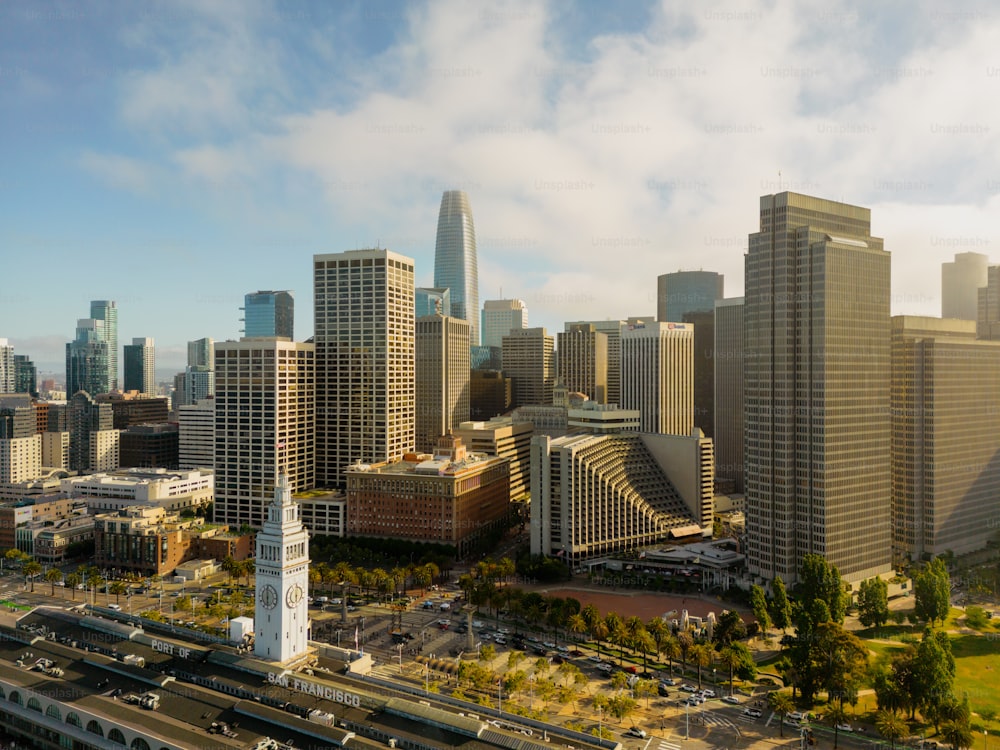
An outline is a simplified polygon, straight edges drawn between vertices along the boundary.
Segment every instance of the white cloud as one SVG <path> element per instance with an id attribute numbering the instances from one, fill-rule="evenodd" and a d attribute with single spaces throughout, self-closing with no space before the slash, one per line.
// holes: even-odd
<path id="1" fill-rule="evenodd" d="M 151 187 L 152 178 L 151 167 L 142 161 L 136 159 L 114 154 L 102 154 L 91 151 L 86 151 L 78 158 L 78 165 L 107 184 L 113 187 L 133 192 L 144 193 Z"/>

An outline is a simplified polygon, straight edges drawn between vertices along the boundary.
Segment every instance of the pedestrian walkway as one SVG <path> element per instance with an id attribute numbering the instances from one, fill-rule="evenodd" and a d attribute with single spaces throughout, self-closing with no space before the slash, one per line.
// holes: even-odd
<path id="1" fill-rule="evenodd" d="M 657 745 L 655 746 L 655 750 L 681 750 L 681 746 L 675 743 L 669 742 L 666 740 L 659 740 Z"/>

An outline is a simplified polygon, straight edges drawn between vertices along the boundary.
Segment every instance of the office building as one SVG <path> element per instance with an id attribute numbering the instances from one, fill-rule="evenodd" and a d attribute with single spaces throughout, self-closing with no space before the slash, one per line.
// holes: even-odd
<path id="1" fill-rule="evenodd" d="M 110 392 L 113 388 L 110 373 L 111 352 L 103 321 L 92 319 L 78 319 L 75 340 L 66 344 L 66 391 L 69 397 L 80 391 L 96 395 Z"/>
<path id="2" fill-rule="evenodd" d="M 470 452 L 507 459 L 509 463 L 509 487 L 510 499 L 514 501 L 525 498 L 530 490 L 530 444 L 533 433 L 532 424 L 525 422 L 518 422 L 510 417 L 496 417 L 486 421 L 464 421 L 454 432 L 454 436 L 460 439 Z"/>
<path id="3" fill-rule="evenodd" d="M 566 331 L 557 334 L 557 374 L 568 390 L 583 393 L 590 399 L 602 404 L 607 403 L 607 337 L 589 324 L 576 324 L 567 326 Z"/>
<path id="4" fill-rule="evenodd" d="M 470 382 L 470 418 L 476 420 L 484 420 L 505 414 L 512 408 L 513 400 L 513 387 L 512 380 L 504 375 L 502 371 L 496 370 L 472 370 Z"/>
<path id="5" fill-rule="evenodd" d="M 513 379 L 513 397 L 515 406 L 528 405 L 550 405 L 552 401 L 552 389 L 555 382 L 556 368 L 554 345 L 554 338 L 546 333 L 545 328 L 537 327 L 512 331 L 502 340 L 502 369 L 505 376 Z"/>
<path id="6" fill-rule="evenodd" d="M 479 309 L 478 272 L 475 227 L 468 197 L 462 190 L 444 191 L 440 206 L 435 249 L 434 288 L 449 288 L 451 308 L 449 315 L 470 322 L 470 341 L 472 345 L 480 345 L 479 324 Z"/>
<path id="7" fill-rule="evenodd" d="M 1000 340 L 1000 266 L 988 266 L 987 271 L 987 277 L 986 284 L 978 290 L 977 299 L 977 337 L 986 340 Z"/>
<path id="8" fill-rule="evenodd" d="M 108 359 L 107 363 L 108 373 L 107 379 L 108 385 L 107 391 L 119 389 L 118 348 L 118 311 L 115 300 L 96 300 L 90 302 L 90 318 L 101 323 L 95 330 L 98 334 L 107 344 Z"/>
<path id="9" fill-rule="evenodd" d="M 639 410 L 623 409 L 615 404 L 603 404 L 589 400 L 573 407 L 566 407 L 566 433 L 612 434 L 618 434 L 622 432 L 639 432 L 641 421 L 641 414 Z"/>
<path id="10" fill-rule="evenodd" d="M 715 302 L 724 298 L 724 278 L 722 274 L 704 271 L 682 271 L 662 275 L 657 278 L 657 322 L 683 322 L 685 313 L 693 312 L 713 312 Z"/>
<path id="11" fill-rule="evenodd" d="M 105 433 L 113 431 L 113 411 L 110 404 L 97 402 L 87 391 L 78 391 L 70 399 L 67 405 L 67 420 L 70 439 L 69 468 L 74 471 L 88 471 L 97 468 L 92 462 L 96 454 L 104 465 L 113 457 L 107 454 L 110 439 Z"/>
<path id="12" fill-rule="evenodd" d="M 214 398 L 207 398 L 192 404 L 182 406 L 177 410 L 178 420 L 178 464 L 180 469 L 214 468 L 215 433 Z"/>
<path id="13" fill-rule="evenodd" d="M 30 437 L 38 432 L 36 408 L 30 395 L 25 393 L 2 393 L 0 397 L 0 438 L 10 439 Z"/>
<path id="14" fill-rule="evenodd" d="M 11 484 L 30 481 L 36 479 L 41 475 L 42 459 L 42 435 L 34 434 L 29 437 L 15 438 L 0 438 L 0 484 Z"/>
<path id="15" fill-rule="evenodd" d="M 749 236 L 744 307 L 744 394 L 745 472 L 748 568 L 759 580 L 770 581 L 780 575 L 787 584 L 797 583 L 800 560 L 807 552 L 821 555 L 851 583 L 892 571 L 890 432 L 890 254 L 883 249 L 883 240 L 870 234 L 870 209 L 788 192 L 760 198 L 760 231 Z"/>
<path id="16" fill-rule="evenodd" d="M 398 459 L 414 449 L 415 393 L 413 260 L 385 249 L 367 249 L 314 256 L 316 372 L 316 482 L 321 487 L 344 487 L 346 467 L 356 462 L 373 463 Z"/>
<path id="17" fill-rule="evenodd" d="M 572 326 L 587 325 L 592 326 L 594 330 L 602 333 L 606 336 L 607 344 L 607 404 L 621 404 L 621 332 L 624 326 L 630 323 L 635 324 L 642 321 L 637 318 L 630 318 L 629 321 L 617 320 L 599 320 L 567 322 L 564 330 L 570 330 Z"/>
<path id="18" fill-rule="evenodd" d="M 975 340 L 975 321 L 907 316 L 892 317 L 892 514 L 897 562 L 915 562 L 950 551 L 954 556 L 982 550 L 998 538 L 996 523 L 1000 485 L 1000 341 Z"/>
<path id="19" fill-rule="evenodd" d="M 67 470 L 69 466 L 69 454 L 70 436 L 69 432 L 51 432 L 47 431 L 41 433 L 42 445 L 42 466 L 53 469 Z"/>
<path id="20" fill-rule="evenodd" d="M 95 400 L 101 403 L 107 403 L 111 405 L 114 429 L 123 430 L 135 425 L 148 424 L 157 424 L 167 422 L 169 415 L 169 403 L 166 397 L 148 397 L 137 391 L 123 392 L 116 392 L 97 396 Z"/>
<path id="21" fill-rule="evenodd" d="M 414 290 L 415 308 L 415 318 L 425 317 L 429 315 L 437 315 L 450 316 L 451 304 L 450 290 L 446 288 L 427 288 L 421 287 Z"/>
<path id="22" fill-rule="evenodd" d="M 11 393 L 16 391 L 16 374 L 14 348 L 6 338 L 0 338 L 0 393 Z"/>
<path id="23" fill-rule="evenodd" d="M 118 511 L 128 507 L 144 505 L 161 507 L 170 512 L 194 511 L 198 513 L 214 499 L 214 476 L 212 472 L 194 470 L 188 471 L 171 471 L 161 468 L 131 468 L 112 472 L 91 474 L 61 479 L 57 489 L 64 495 L 85 501 L 92 514 L 99 511 Z"/>
<path id="24" fill-rule="evenodd" d="M 431 315 L 416 320 L 415 337 L 415 390 L 416 394 L 415 447 L 418 452 L 432 452 L 440 437 L 451 433 L 461 423 L 469 419 L 470 409 L 469 325 L 467 321 L 445 316 Z"/>
<path id="25" fill-rule="evenodd" d="M 208 337 L 188 342 L 187 347 L 187 366 L 198 366 L 212 368 L 214 365 L 214 339 Z"/>
<path id="26" fill-rule="evenodd" d="M 240 308 L 244 313 L 244 327 L 242 333 L 245 338 L 262 337 L 284 337 L 294 341 L 294 298 L 291 291 L 259 291 L 245 295 L 244 307 Z"/>
<path id="27" fill-rule="evenodd" d="M 354 465 L 348 470 L 347 505 L 348 534 L 441 543 L 456 547 L 459 557 L 465 557 L 490 533 L 505 526 L 510 511 L 509 468 L 506 459 L 468 452 L 460 439 L 454 436 L 445 436 L 439 440 L 432 456 L 411 454 L 398 461 L 368 465 Z"/>
<path id="28" fill-rule="evenodd" d="M 274 338 L 243 339 L 218 343 L 215 347 L 216 392 L 215 397 L 215 519 L 238 528 L 245 524 L 259 529 L 267 516 L 266 508 L 273 498 L 278 474 L 284 472 L 290 487 L 298 491 L 314 487 L 315 437 L 314 429 L 316 364 L 313 345 Z"/>
<path id="29" fill-rule="evenodd" d="M 706 524 L 711 527 L 712 461 L 711 442 L 698 431 L 689 437 L 642 434 L 599 435 L 585 434 L 560 437 L 535 436 L 531 445 L 531 522 L 530 541 L 532 553 L 558 557 L 570 565 L 599 556 L 633 551 L 674 538 L 701 535 Z M 683 443 L 691 443 L 688 450 L 678 449 Z"/>
<path id="30" fill-rule="evenodd" d="M 37 388 L 37 371 L 34 364 L 27 355 L 14 355 L 14 363 L 15 375 L 14 392 L 27 393 L 36 398 L 40 395 Z"/>
<path id="31" fill-rule="evenodd" d="M 743 452 L 744 447 L 743 316 L 744 299 L 740 297 L 722 300 L 716 303 L 714 331 L 715 390 L 714 429 L 712 435 L 715 447 L 717 479 L 732 481 L 734 492 L 742 494 L 744 485 Z"/>
<path id="32" fill-rule="evenodd" d="M 525 303 L 519 299 L 503 299 L 484 301 L 481 318 L 482 345 L 493 347 L 502 348 L 502 339 L 513 330 L 524 329 L 528 327 L 528 313 Z"/>
<path id="33" fill-rule="evenodd" d="M 689 435 L 694 426 L 693 367 L 694 345 L 693 328 L 692 324 L 651 322 L 631 324 L 623 329 L 621 343 L 622 375 L 622 408 L 639 410 L 641 417 L 641 431 L 663 434 Z"/>
<path id="34" fill-rule="evenodd" d="M 177 424 L 143 424 L 130 427 L 120 432 L 120 468 L 136 467 L 140 468 L 159 467 L 177 470 L 179 461 L 179 433 Z"/>
<path id="35" fill-rule="evenodd" d="M 988 257 L 984 254 L 972 252 L 956 253 L 953 261 L 942 263 L 941 276 L 941 314 L 943 318 L 967 320 L 978 320 L 977 297 L 979 289 L 988 286 L 987 269 L 989 264 Z"/>
<path id="36" fill-rule="evenodd" d="M 502 348 L 496 347 L 479 345 L 470 347 L 470 369 L 475 370 L 499 370 L 502 366 Z"/>
<path id="37" fill-rule="evenodd" d="M 133 338 L 131 345 L 125 345 L 123 351 L 123 392 L 135 391 L 141 394 L 152 396 L 156 395 L 157 389 L 155 375 L 155 347 L 153 338 Z"/>

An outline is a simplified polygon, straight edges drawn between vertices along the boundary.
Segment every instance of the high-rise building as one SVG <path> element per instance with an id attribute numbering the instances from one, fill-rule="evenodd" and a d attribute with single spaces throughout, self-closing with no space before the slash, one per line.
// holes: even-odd
<path id="1" fill-rule="evenodd" d="M 120 457 L 119 466 L 123 468 L 138 467 L 156 467 L 170 469 L 178 469 L 179 443 L 178 424 L 167 423 L 135 425 L 119 432 L 120 444 Z"/>
<path id="2" fill-rule="evenodd" d="M 188 342 L 187 347 L 187 366 L 200 366 L 210 368 L 214 367 L 214 339 L 208 337 Z"/>
<path id="3" fill-rule="evenodd" d="M 502 347 L 502 338 L 515 329 L 524 329 L 528 327 L 528 312 L 524 302 L 519 299 L 502 299 L 500 300 L 488 300 L 483 303 L 481 332 L 483 346 Z"/>
<path id="4" fill-rule="evenodd" d="M 693 369 L 694 343 L 692 324 L 651 322 L 630 324 L 623 329 L 621 340 L 622 394 L 621 407 L 640 410 L 641 432 L 690 436 L 694 423 Z"/>
<path id="5" fill-rule="evenodd" d="M 987 270 L 989 262 L 986 255 L 973 252 L 956 253 L 953 261 L 942 263 L 941 278 L 941 303 L 942 317 L 965 320 L 977 320 L 977 295 L 979 289 L 987 286 Z"/>
<path id="6" fill-rule="evenodd" d="M 0 438 L 7 439 L 29 437 L 38 432 L 36 408 L 29 394 L 13 393 L 0 394 Z"/>
<path id="7" fill-rule="evenodd" d="M 37 479 L 41 476 L 42 459 L 42 435 L 34 434 L 29 437 L 17 438 L 0 438 L 0 485 L 27 482 Z"/>
<path id="8" fill-rule="evenodd" d="M 68 432 L 46 432 L 41 433 L 42 445 L 42 466 L 57 469 L 69 469 L 69 456 L 70 436 Z"/>
<path id="9" fill-rule="evenodd" d="M 66 392 L 69 397 L 81 390 L 91 394 L 109 393 L 112 389 L 112 382 L 109 376 L 111 355 L 109 342 L 104 331 L 104 322 L 96 319 L 78 319 L 75 340 L 66 344 Z"/>
<path id="10" fill-rule="evenodd" d="M 565 331 L 557 333 L 557 368 L 558 376 L 569 391 L 583 393 L 590 399 L 602 404 L 608 403 L 607 392 L 607 337 L 589 324 L 568 324 Z"/>
<path id="11" fill-rule="evenodd" d="M 243 334 L 245 338 L 260 337 L 283 337 L 294 340 L 294 298 L 291 291 L 283 290 L 281 291 L 262 291 L 246 294 L 244 304 L 241 309 L 244 313 L 242 320 L 244 324 Z"/>
<path id="12" fill-rule="evenodd" d="M 451 316 L 450 290 L 446 288 L 429 288 L 421 287 L 414 290 L 415 303 L 415 318 L 425 317 L 429 315 L 436 315 Z"/>
<path id="13" fill-rule="evenodd" d="M 113 428 L 113 410 L 111 404 L 98 402 L 87 391 L 78 391 L 70 397 L 67 406 L 67 419 L 70 436 L 69 461 L 69 469 L 75 471 L 93 471 L 112 470 L 117 468 L 119 454 L 118 431 Z"/>
<path id="14" fill-rule="evenodd" d="M 961 555 L 983 549 L 997 538 L 997 499 L 1000 495 L 1000 347 L 1000 342 L 976 340 L 975 321 L 895 315 L 892 319 L 892 515 L 897 562 L 917 561 L 949 551 Z"/>
<path id="15" fill-rule="evenodd" d="M 96 300 L 90 302 L 90 319 L 101 321 L 102 325 L 96 328 L 98 335 L 107 343 L 108 357 L 107 367 L 108 371 L 108 386 L 107 391 L 119 389 L 118 348 L 118 311 L 115 300 Z"/>
<path id="16" fill-rule="evenodd" d="M 714 331 L 715 397 L 713 442 L 715 446 L 717 478 L 732 480 L 735 492 L 743 494 L 744 405 L 743 358 L 743 297 L 722 300 L 716 303 Z"/>
<path id="17" fill-rule="evenodd" d="M 724 276 L 715 272 L 701 271 L 682 271 L 662 275 L 657 278 L 657 322 L 683 322 L 685 313 L 693 312 L 711 312 L 714 308 L 715 302 L 724 298 Z"/>
<path id="18" fill-rule="evenodd" d="M 14 347 L 10 345 L 8 339 L 4 338 L 0 338 L 0 393 L 11 393 L 16 391 L 16 373 L 14 359 Z"/>
<path id="19" fill-rule="evenodd" d="M 978 290 L 977 301 L 977 337 L 986 340 L 1000 340 L 1000 266 L 988 266 L 987 271 L 987 279 L 985 285 Z"/>
<path id="20" fill-rule="evenodd" d="M 155 395 L 156 391 L 155 368 L 155 347 L 153 338 L 132 338 L 132 344 L 124 346 L 123 353 L 124 375 L 123 379 L 124 391 L 135 391 L 147 395 Z"/>
<path id="21" fill-rule="evenodd" d="M 555 382 L 556 366 L 554 347 L 554 337 L 547 335 L 545 328 L 537 327 L 511 331 L 502 341 L 502 362 L 504 375 L 513 380 L 513 397 L 515 406 L 530 405 L 550 405 L 552 401 L 552 389 Z"/>
<path id="22" fill-rule="evenodd" d="M 467 321 L 446 316 L 432 315 L 416 319 L 415 338 L 415 390 L 416 394 L 415 447 L 418 452 L 432 452 L 441 436 L 450 434 L 463 422 L 468 421 L 470 413 L 469 325 Z"/>
<path id="23" fill-rule="evenodd" d="M 470 340 L 472 345 L 480 344 L 479 325 L 479 304 L 477 256 L 475 230 L 469 199 L 465 192 L 458 190 L 444 191 L 440 206 L 435 249 L 434 287 L 450 289 L 451 310 L 449 315 L 468 321 L 470 325 Z"/>
<path id="24" fill-rule="evenodd" d="M 274 338 L 244 338 L 239 341 L 218 342 L 215 347 L 215 520 L 238 527 L 246 524 L 260 529 L 266 517 L 266 507 L 274 495 L 278 474 L 283 473 L 294 492 L 314 487 L 315 440 L 314 436 L 316 367 L 313 345 Z"/>
<path id="25" fill-rule="evenodd" d="M 506 413 L 512 408 L 513 400 L 512 380 L 504 375 L 502 371 L 496 370 L 473 370 L 471 374 L 470 387 L 470 419 L 479 420 L 490 419 Z"/>
<path id="26" fill-rule="evenodd" d="M 28 393 L 37 398 L 39 394 L 37 387 L 37 371 L 34 364 L 27 355 L 14 355 L 15 382 L 14 387 L 15 392 Z"/>
<path id="27" fill-rule="evenodd" d="M 851 583 L 892 571 L 890 432 L 890 256 L 881 239 L 870 235 L 870 209 L 787 192 L 760 198 L 760 231 L 749 235 L 744 306 L 744 395 L 745 469 L 748 567 L 751 573 L 768 582 L 780 575 L 789 585 L 798 581 L 800 559 L 809 552 L 824 556 Z"/>
<path id="28" fill-rule="evenodd" d="M 566 322 L 565 326 L 568 331 L 572 325 L 591 325 L 595 330 L 605 334 L 607 341 L 607 403 L 621 405 L 621 332 L 623 327 L 629 323 L 636 323 L 639 319 L 630 319 L 629 321 L 617 320 L 599 320 Z"/>
<path id="29" fill-rule="evenodd" d="M 396 459 L 414 449 L 415 390 L 413 260 L 385 249 L 366 249 L 314 256 L 316 365 L 317 369 L 316 400 L 317 484 L 324 487 L 344 487 L 346 468 L 355 462 L 374 463 Z"/>
<path id="30" fill-rule="evenodd" d="M 189 405 L 183 405 L 177 410 L 179 435 L 178 462 L 180 469 L 214 468 L 215 433 L 214 398 L 206 398 Z"/>

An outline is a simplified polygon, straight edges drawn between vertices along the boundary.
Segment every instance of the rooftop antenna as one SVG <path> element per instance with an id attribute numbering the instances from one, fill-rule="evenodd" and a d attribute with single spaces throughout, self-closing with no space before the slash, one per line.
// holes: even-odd
<path id="1" fill-rule="evenodd" d="M 781 190 L 781 172 L 779 168 L 778 173 L 778 187 L 779 193 Z"/>

